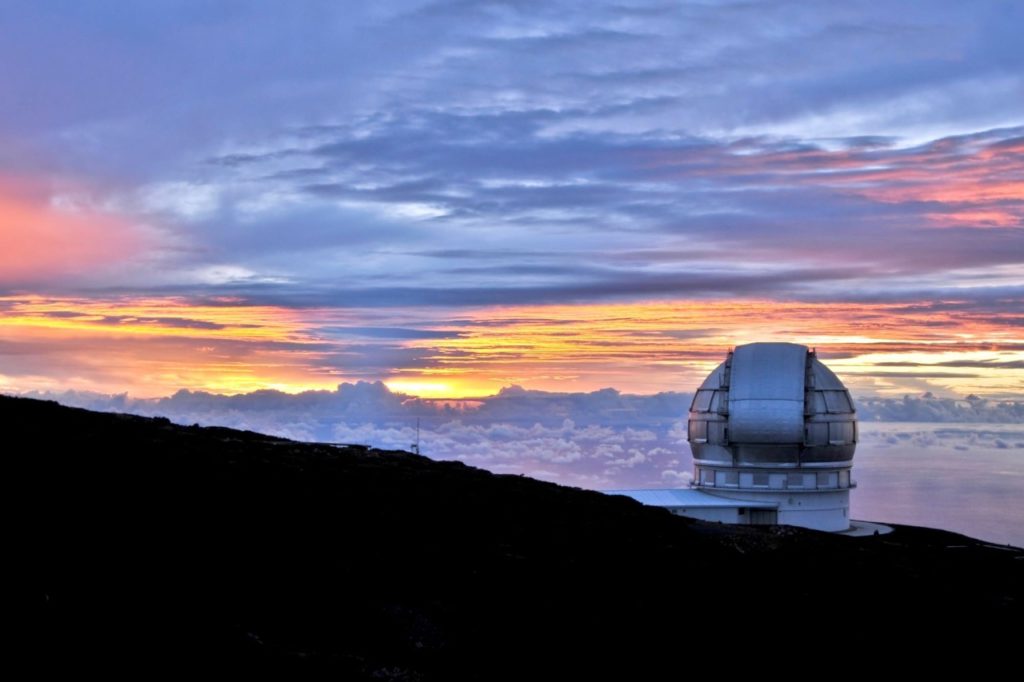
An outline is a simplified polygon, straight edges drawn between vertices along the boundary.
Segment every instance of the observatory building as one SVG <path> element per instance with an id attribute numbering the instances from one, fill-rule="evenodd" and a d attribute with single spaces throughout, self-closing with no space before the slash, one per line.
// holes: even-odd
<path id="1" fill-rule="evenodd" d="M 849 511 L 852 460 L 858 436 L 854 405 L 843 383 L 806 346 L 786 343 L 755 343 L 736 347 L 697 389 L 689 412 L 688 437 L 694 460 L 694 477 L 690 489 L 607 491 L 632 497 L 643 503 L 664 507 L 677 514 L 712 521 L 754 524 L 785 524 L 829 531 L 844 531 L 850 528 Z"/>

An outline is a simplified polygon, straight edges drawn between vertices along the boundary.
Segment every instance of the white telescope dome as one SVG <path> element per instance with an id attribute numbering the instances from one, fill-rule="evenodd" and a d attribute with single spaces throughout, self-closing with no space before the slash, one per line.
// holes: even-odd
<path id="1" fill-rule="evenodd" d="M 723 464 L 734 467 L 819 467 L 831 464 L 850 466 L 857 439 L 855 409 L 846 386 L 806 346 L 787 343 L 753 343 L 736 347 L 699 387 L 690 408 L 688 437 L 696 464 Z"/>

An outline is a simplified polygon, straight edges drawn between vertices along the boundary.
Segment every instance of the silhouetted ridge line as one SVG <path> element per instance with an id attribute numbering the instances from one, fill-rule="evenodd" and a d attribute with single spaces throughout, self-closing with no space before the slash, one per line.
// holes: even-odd
<path id="1" fill-rule="evenodd" d="M 849 622 L 876 623 L 872 636 L 913 626 L 953 635 L 983 630 L 1022 616 L 1023 554 L 942 531 L 902 527 L 885 537 L 854 539 L 791 528 L 734 527 L 692 522 L 624 499 L 400 452 L 299 443 L 231 429 L 176 426 L 163 419 L 90 412 L 34 400 L 0 397 L 7 472 L 16 512 L 11 559 L 18 569 L 18 592 L 31 600 L 26 632 L 36 661 L 48 665 L 95 663 L 163 668 L 168 664 L 212 661 L 262 671 L 324 670 L 347 679 L 494 679 L 596 674 L 620 666 L 665 673 L 676 671 L 696 645 L 709 652 L 728 650 L 730 633 L 757 631 L 759 644 L 786 644 L 799 632 L 800 649 L 812 657 L 853 636 Z M 830 627 L 790 626 L 811 613 L 828 613 Z"/>

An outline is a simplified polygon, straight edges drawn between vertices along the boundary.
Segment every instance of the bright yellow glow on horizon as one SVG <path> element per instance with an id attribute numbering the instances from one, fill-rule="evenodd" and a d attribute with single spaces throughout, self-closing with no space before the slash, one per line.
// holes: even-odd
<path id="1" fill-rule="evenodd" d="M 384 382 L 391 392 L 402 393 L 428 398 L 437 397 L 458 397 L 454 392 L 451 386 L 447 384 L 439 382 L 416 381 L 404 380 L 389 380 Z"/>

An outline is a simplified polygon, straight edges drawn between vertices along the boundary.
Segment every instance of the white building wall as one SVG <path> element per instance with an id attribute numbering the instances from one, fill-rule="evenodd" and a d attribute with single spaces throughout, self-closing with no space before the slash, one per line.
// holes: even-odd
<path id="1" fill-rule="evenodd" d="M 798 526 L 827 531 L 840 531 L 849 529 L 849 489 L 810 492 L 784 491 L 757 491 L 712 489 L 704 488 L 704 492 L 727 499 L 777 503 L 778 507 L 778 523 Z"/>
<path id="2" fill-rule="evenodd" d="M 784 525 L 790 525 L 831 532 L 848 530 L 850 526 L 846 508 L 837 508 L 833 509 L 801 510 L 800 509 L 778 510 L 778 523 Z"/>

